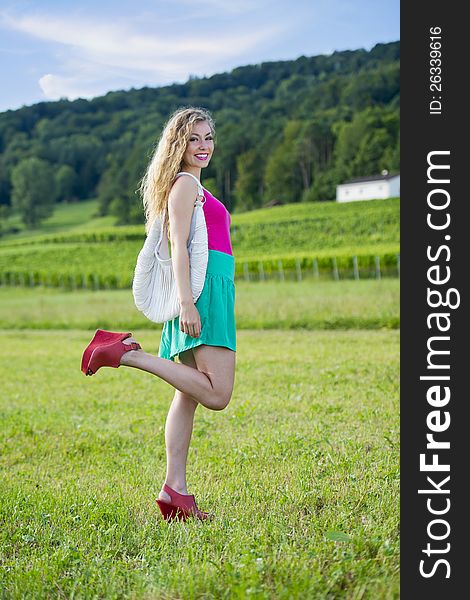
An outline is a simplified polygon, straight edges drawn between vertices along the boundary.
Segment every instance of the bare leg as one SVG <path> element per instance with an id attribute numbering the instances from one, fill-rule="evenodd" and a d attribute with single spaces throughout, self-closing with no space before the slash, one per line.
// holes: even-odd
<path id="1" fill-rule="evenodd" d="M 166 421 L 165 434 L 167 465 L 165 483 L 179 493 L 188 495 L 186 477 L 186 466 L 189 446 L 193 428 L 194 417 L 198 402 L 190 396 L 176 390 Z M 191 349 L 180 354 L 180 361 L 191 368 L 198 369 Z M 158 499 L 169 502 L 171 498 L 163 489 L 159 494 Z"/>
<path id="2" fill-rule="evenodd" d="M 142 350 L 131 350 L 123 354 L 120 364 L 126 366 L 137 368 L 158 376 L 184 394 L 190 396 L 207 408 L 214 410 L 223 410 L 229 403 L 234 385 L 235 363 L 235 357 L 236 353 L 228 348 L 219 346 L 211 346 L 203 344 L 192 349 L 197 368 L 193 368 L 189 365 L 177 363 L 170 360 L 149 354 Z M 136 341 L 133 337 L 125 339 L 123 343 L 130 343 Z"/>

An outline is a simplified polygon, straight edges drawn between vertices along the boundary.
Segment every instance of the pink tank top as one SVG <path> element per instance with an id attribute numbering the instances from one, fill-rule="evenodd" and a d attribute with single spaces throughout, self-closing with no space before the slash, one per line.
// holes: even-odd
<path id="1" fill-rule="evenodd" d="M 198 194 L 204 196 L 205 200 L 203 208 L 208 234 L 208 249 L 210 249 L 233 255 L 230 234 L 231 215 L 222 202 L 215 198 L 209 191 L 205 189 L 197 178 L 193 174 L 186 172 L 179 172 L 177 177 L 184 173 L 189 175 L 195 179 L 198 185 Z"/>

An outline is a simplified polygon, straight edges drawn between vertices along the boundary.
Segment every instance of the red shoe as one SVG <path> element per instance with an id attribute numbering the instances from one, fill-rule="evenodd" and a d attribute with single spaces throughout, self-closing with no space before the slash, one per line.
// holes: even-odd
<path id="1" fill-rule="evenodd" d="M 116 368 L 120 367 L 120 360 L 123 354 L 128 351 L 141 349 L 141 345 L 136 342 L 129 344 L 125 344 L 121 341 L 132 336 L 132 333 L 116 333 L 98 329 L 94 337 L 83 353 L 81 369 L 86 375 L 93 375 L 101 366 L 108 366 Z"/>
<path id="2" fill-rule="evenodd" d="M 187 495 L 178 493 L 166 484 L 164 484 L 163 491 L 170 495 L 171 501 L 170 503 L 157 499 L 156 501 L 165 520 L 169 520 L 175 518 L 185 521 L 189 517 L 195 517 L 201 520 L 212 519 L 214 516 L 209 513 L 200 510 L 196 504 L 194 495 Z"/>
<path id="3" fill-rule="evenodd" d="M 82 372 L 86 374 L 88 364 L 92 353 L 95 347 L 102 344 L 110 343 L 116 340 L 122 340 L 126 339 L 132 335 L 131 333 L 114 333 L 109 331 L 98 329 L 95 334 L 93 338 L 85 350 L 83 354 L 82 360 L 81 367 Z"/>

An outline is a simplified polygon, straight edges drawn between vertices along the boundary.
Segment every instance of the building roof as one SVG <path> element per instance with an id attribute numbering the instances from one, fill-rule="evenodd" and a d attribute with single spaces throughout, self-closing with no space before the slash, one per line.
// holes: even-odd
<path id="1" fill-rule="evenodd" d="M 399 173 L 394 173 L 396 174 L 391 174 L 372 176 L 352 179 L 344 182 L 341 185 L 349 184 L 354 183 L 362 183 L 376 181 L 381 181 L 379 180 L 387 181 L 394 178 L 399 176 L 401 174 Z"/>

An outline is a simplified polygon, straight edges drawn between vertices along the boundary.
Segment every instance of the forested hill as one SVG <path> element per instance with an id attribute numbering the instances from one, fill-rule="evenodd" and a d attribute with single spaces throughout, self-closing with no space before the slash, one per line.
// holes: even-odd
<path id="1" fill-rule="evenodd" d="M 274 200 L 289 202 L 333 199 L 337 183 L 349 178 L 399 170 L 399 42 L 377 45 L 369 51 L 359 50 L 245 66 L 206 78 L 191 78 L 184 84 L 109 93 L 91 100 L 44 102 L 0 114 L 0 202 L 2 213 L 24 210 L 29 194 L 40 194 L 30 199 L 30 210 L 25 210 L 25 225 L 34 226 L 49 209 L 45 205 L 98 197 L 101 215 L 115 214 L 121 223 L 144 223 L 143 210 L 136 189 L 165 120 L 175 108 L 188 105 L 202 106 L 211 110 L 216 122 L 216 150 L 209 166 L 203 173 L 203 182 L 233 213 L 258 207 Z"/>

